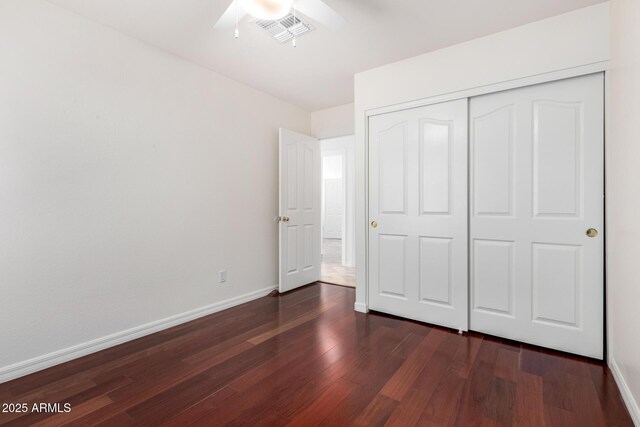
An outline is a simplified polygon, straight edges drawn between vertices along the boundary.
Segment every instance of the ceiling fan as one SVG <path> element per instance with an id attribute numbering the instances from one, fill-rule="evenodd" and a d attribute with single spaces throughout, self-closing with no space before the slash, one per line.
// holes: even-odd
<path id="1" fill-rule="evenodd" d="M 274 0 L 232 0 L 231 3 L 216 23 L 214 28 L 219 29 L 228 29 L 233 27 L 248 14 L 259 20 L 277 20 L 282 18 L 289 14 L 292 10 L 302 13 L 318 23 L 331 29 L 336 29 L 340 28 L 346 24 L 345 19 L 334 10 L 321 0 L 294 0 Z"/>

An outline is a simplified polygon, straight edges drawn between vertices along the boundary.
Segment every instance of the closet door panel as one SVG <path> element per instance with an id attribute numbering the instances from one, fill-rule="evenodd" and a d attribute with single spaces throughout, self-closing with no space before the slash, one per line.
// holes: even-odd
<path id="1" fill-rule="evenodd" d="M 468 327 L 467 223 L 468 219 L 467 191 L 467 100 L 459 100 L 370 117 L 369 123 L 369 305 L 371 309 L 466 331 Z"/>
<path id="2" fill-rule="evenodd" d="M 470 100 L 470 135 L 472 206 L 470 221 L 471 259 L 471 288 L 470 329 L 547 347 L 601 359 L 603 355 L 603 239 L 604 183 L 603 74 L 596 74 L 476 97 Z"/>

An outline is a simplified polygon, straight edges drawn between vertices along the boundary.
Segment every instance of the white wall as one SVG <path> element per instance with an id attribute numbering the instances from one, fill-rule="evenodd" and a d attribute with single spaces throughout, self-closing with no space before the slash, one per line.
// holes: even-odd
<path id="1" fill-rule="evenodd" d="M 355 229 L 354 225 L 355 217 L 355 139 L 353 135 L 340 137 L 321 140 L 321 147 L 322 153 L 333 153 L 338 150 L 346 153 L 345 162 L 345 177 L 346 181 L 345 185 L 346 189 L 345 220 L 343 247 L 343 264 L 347 266 L 354 266 L 355 260 Z"/>
<path id="2" fill-rule="evenodd" d="M 522 78 L 608 60 L 609 56 L 609 3 L 596 5 L 477 39 L 447 48 L 364 72 L 355 75 L 356 178 L 356 310 L 366 310 L 366 252 L 365 241 L 367 230 L 367 222 L 365 206 L 365 166 L 365 114 L 367 110 Z"/>
<path id="3" fill-rule="evenodd" d="M 637 123 L 640 114 L 640 0 L 612 0 L 611 5 L 611 62 L 608 91 L 609 101 L 607 149 L 607 263 L 609 363 L 636 424 L 640 426 L 640 313 L 638 306 L 640 299 L 640 283 L 637 264 L 640 257 L 640 221 L 637 216 L 640 209 L 640 198 L 638 188 L 640 181 L 640 169 L 637 164 L 640 157 L 640 142 Z"/>
<path id="4" fill-rule="evenodd" d="M 314 137 L 321 139 L 332 138 L 354 134 L 355 125 L 354 118 L 354 104 L 347 104 L 340 106 L 318 111 L 311 113 L 311 130 Z"/>
<path id="5" fill-rule="evenodd" d="M 25 361 L 205 306 L 277 285 L 278 275 L 278 225 L 272 220 L 278 213 L 278 126 L 309 134 L 309 114 L 303 110 L 84 19 L 41 0 L 1 0 L 0 5 L 0 337 L 0 377 L 9 375 Z M 220 285 L 216 280 L 220 269 L 228 269 L 228 284 Z"/>

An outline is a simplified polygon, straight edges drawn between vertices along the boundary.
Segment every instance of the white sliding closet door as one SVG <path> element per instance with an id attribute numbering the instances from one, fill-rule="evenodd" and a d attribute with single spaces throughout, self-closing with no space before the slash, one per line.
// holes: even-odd
<path id="1" fill-rule="evenodd" d="M 470 102 L 471 197 L 470 202 L 471 303 L 470 328 L 477 331 L 601 359 L 603 355 L 603 148 L 603 74 L 596 74 L 472 98 Z"/>
<path id="2" fill-rule="evenodd" d="M 370 117 L 369 124 L 369 303 L 371 309 L 462 330 L 468 329 L 467 220 L 467 99 Z"/>

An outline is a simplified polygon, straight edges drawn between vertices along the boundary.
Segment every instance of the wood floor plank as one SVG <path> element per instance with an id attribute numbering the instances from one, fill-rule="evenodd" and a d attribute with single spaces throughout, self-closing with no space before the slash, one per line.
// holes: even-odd
<path id="1" fill-rule="evenodd" d="M 355 385 L 343 380 L 339 380 L 331 386 L 315 400 L 294 417 L 291 420 L 287 426 L 314 426 L 320 424 L 324 419 L 328 417 L 335 408 L 341 402 L 355 389 Z"/>
<path id="2" fill-rule="evenodd" d="M 411 386 L 413 388 L 427 388 L 432 389 L 437 386 L 441 377 L 447 372 L 451 372 L 450 367 L 454 361 L 453 359 L 458 349 L 458 347 L 464 339 L 457 334 L 451 331 L 445 331 L 445 336 L 441 343 L 425 365 L 415 378 Z"/>
<path id="3" fill-rule="evenodd" d="M 437 348 L 444 339 L 447 333 L 437 329 L 434 329 L 425 337 L 421 343 L 406 360 L 404 363 L 387 383 L 382 390 L 380 394 L 395 400 L 401 401 L 407 393 L 416 378 Z"/>
<path id="4" fill-rule="evenodd" d="M 542 377 L 520 371 L 516 383 L 516 399 L 513 424 L 524 427 L 530 427 L 545 426 L 544 415 L 543 388 Z"/>
<path id="5" fill-rule="evenodd" d="M 378 394 L 360 413 L 353 423 L 356 426 L 384 426 L 387 421 L 399 403 L 397 401 Z"/>
<path id="6" fill-rule="evenodd" d="M 418 423 L 426 406 L 431 398 L 435 389 L 435 386 L 432 388 L 410 389 L 396 407 L 385 424 L 385 426 L 394 427 L 406 427 L 418 425 Z"/>
<path id="7" fill-rule="evenodd" d="M 274 370 L 268 375 L 260 375 L 261 379 L 252 383 L 251 387 L 243 388 L 242 397 L 235 406 L 227 408 L 215 415 L 223 420 L 250 425 L 263 413 L 278 412 L 286 418 L 293 416 L 340 378 L 346 370 L 346 365 L 343 370 L 329 368 L 333 367 L 345 356 L 340 349 L 335 347 L 325 348 L 319 346 L 320 351 L 312 350 L 303 352 L 289 365 L 283 365 L 280 369 Z M 317 379 L 318 371 L 324 373 Z M 294 388 L 291 384 L 298 384 Z"/>
<path id="8" fill-rule="evenodd" d="M 567 410 L 550 405 L 544 405 L 545 425 L 550 427 L 561 426 L 579 426 L 575 417 L 575 413 Z"/>
<path id="9" fill-rule="evenodd" d="M 37 427 L 53 427 L 62 426 L 68 424 L 69 422 L 79 418 L 98 409 L 106 406 L 112 402 L 111 399 L 103 395 L 90 400 L 88 400 L 77 406 L 73 407 L 73 410 L 67 414 L 61 414 L 54 417 L 49 417 L 46 419 L 33 424 L 28 424 Z"/>
<path id="10" fill-rule="evenodd" d="M 274 297 L 266 297 L 199 319 L 0 385 L 0 401 L 8 402 L 72 404 L 71 414 L 46 413 L 0 414 L 0 425 L 135 426 L 281 426 L 285 425 L 364 426 L 456 425 L 461 426 L 633 426 L 610 371 L 604 363 L 472 332 L 461 335 L 449 330 L 374 312 L 367 314 L 353 312 L 354 289 L 317 284 Z"/>
<path id="11" fill-rule="evenodd" d="M 67 401 L 68 398 L 96 386 L 95 382 L 88 380 L 74 382 L 68 382 L 58 381 L 52 384 L 51 388 L 39 389 L 32 393 L 26 393 L 20 396 L 1 398 L 0 402 L 8 403 L 13 402 L 28 403 L 31 408 L 33 403 L 44 402 L 60 402 Z M 0 414 L 0 424 L 7 423 L 29 415 L 21 413 L 15 412 L 13 413 L 6 413 Z"/>
<path id="12" fill-rule="evenodd" d="M 292 345 L 288 351 L 284 351 L 272 359 L 267 363 L 261 365 L 230 383 L 229 387 L 238 392 L 245 392 L 263 381 L 278 371 L 290 369 L 291 366 L 298 366 L 304 362 L 321 355 L 335 347 L 337 342 L 332 337 L 328 337 L 320 342 L 309 342 L 304 344 L 306 348 L 302 349 Z M 306 341 L 299 341 L 303 343 Z"/>
<path id="13" fill-rule="evenodd" d="M 74 408 L 84 408 L 86 402 L 93 400 L 104 402 L 98 399 L 106 395 L 110 392 L 132 383 L 132 380 L 125 376 L 118 376 L 88 389 L 82 390 L 73 395 L 64 398 L 63 402 L 70 405 L 74 413 L 73 417 L 65 414 L 64 418 L 71 420 L 78 418 L 76 415 L 78 411 Z M 32 412 L 17 420 L 25 425 L 34 425 L 50 418 L 51 414 L 44 412 Z M 95 410 L 106 406 L 106 404 L 101 406 L 95 405 L 88 405 Z M 63 403 L 58 400 L 48 401 L 48 400 L 40 403 Z M 107 404 L 112 403 L 111 398 Z"/>
<path id="14" fill-rule="evenodd" d="M 462 426 L 475 425 L 485 417 L 485 403 L 489 395 L 491 386 L 494 376 L 494 365 L 489 362 L 478 360 L 472 370 L 469 379 L 465 383 L 460 406 L 460 410 L 457 415 L 455 422 L 455 426 Z"/>
<path id="15" fill-rule="evenodd" d="M 571 397 L 577 422 L 582 426 L 587 427 L 603 426 L 607 424 L 596 392 L 590 378 L 578 378 L 575 383 L 575 387 L 572 391 Z M 590 402 L 589 405 L 585 403 Z"/>
<path id="16" fill-rule="evenodd" d="M 514 382 L 517 381 L 519 370 L 518 366 L 519 362 L 519 352 L 515 352 L 507 349 L 503 348 L 499 349 L 496 361 L 495 375 L 505 380 Z"/>
<path id="17" fill-rule="evenodd" d="M 337 380 L 347 371 L 348 363 L 343 364 L 342 369 L 327 370 L 345 357 L 344 349 L 334 346 L 327 350 L 319 352 L 311 348 L 306 351 L 301 352 L 295 362 L 282 366 L 278 369 L 273 369 L 256 382 L 250 382 L 247 387 L 240 388 L 239 393 L 234 405 L 226 405 L 215 413 L 215 419 L 222 424 L 241 421 L 250 424 L 251 420 L 264 413 L 276 412 L 280 409 L 291 415 L 309 402 L 316 395 Z M 203 420 L 202 425 L 207 425 Z"/>
<path id="18" fill-rule="evenodd" d="M 424 336 L 420 335 L 410 332 L 397 347 L 393 350 L 392 354 L 405 360 L 411 355 L 424 339 Z"/>
<path id="19" fill-rule="evenodd" d="M 370 383 L 371 377 L 382 382 L 386 380 L 384 376 L 374 376 L 368 375 L 369 380 L 366 379 L 367 369 L 370 368 L 371 352 L 375 351 L 379 356 L 385 356 L 391 352 L 395 346 L 395 341 L 390 339 L 392 330 L 386 326 L 377 326 L 374 332 L 356 345 L 356 341 L 349 342 L 344 346 L 336 346 L 315 361 L 313 365 L 307 365 L 293 378 L 284 378 L 281 389 L 275 395 L 281 396 L 274 402 L 266 402 L 270 410 L 279 412 L 288 417 L 292 417 L 335 382 L 344 377 L 357 382 L 364 381 L 367 385 L 367 390 L 371 390 L 373 386 L 381 387 L 382 385 L 374 385 Z M 296 390 L 291 387 L 291 383 L 299 383 L 304 384 Z M 280 382 L 282 378 L 276 377 L 273 381 Z M 386 372 L 392 372 L 391 368 Z M 311 367 L 315 365 L 315 370 Z M 246 417 L 242 420 L 247 421 Z M 400 363 L 401 359 L 396 362 Z"/>
<path id="20" fill-rule="evenodd" d="M 259 344 L 273 337 L 296 327 L 302 324 L 317 318 L 320 313 L 329 310 L 335 306 L 335 302 L 330 304 L 325 304 L 309 313 L 294 320 L 274 328 L 273 329 L 253 338 L 252 338 L 247 341 L 255 345 Z"/>
<path id="21" fill-rule="evenodd" d="M 572 412 L 576 409 L 573 404 L 572 394 L 573 390 L 576 386 L 577 377 L 571 375 L 563 372 L 554 371 L 546 374 L 543 377 L 543 397 L 545 405 L 551 405 Z"/>
<path id="22" fill-rule="evenodd" d="M 608 426 L 620 426 L 631 425 L 632 421 L 630 415 L 625 407 L 615 380 L 607 366 L 599 363 L 592 363 L 589 367 L 590 375 L 595 387 Z"/>
<path id="23" fill-rule="evenodd" d="M 473 366 L 483 340 L 483 336 L 472 333 L 466 336 L 463 342 L 459 345 L 458 350 L 449 366 L 449 370 L 462 378 L 468 379 L 471 370 Z"/>
<path id="24" fill-rule="evenodd" d="M 419 425 L 438 424 L 451 425 L 457 414 L 460 402 L 465 380 L 456 375 L 452 374 L 448 372 L 444 372 L 440 378 L 439 382 L 427 404 L 418 422 Z"/>
<path id="25" fill-rule="evenodd" d="M 163 420 L 160 425 L 168 427 L 182 427 L 188 425 L 192 425 L 204 422 L 210 425 L 212 424 L 211 420 L 216 420 L 217 425 L 222 425 L 216 414 L 222 406 L 228 404 L 238 398 L 238 393 L 230 388 L 226 387 L 221 390 L 213 394 L 191 406 L 185 407 Z"/>
<path id="26" fill-rule="evenodd" d="M 359 359 L 344 376 L 344 378 L 354 383 L 367 386 L 377 391 L 398 371 L 398 367 L 406 361 L 403 357 L 393 355 L 394 351 L 402 341 L 404 337 L 396 335 L 394 330 L 387 327 L 382 327 L 376 339 L 372 339 L 367 345 L 361 347 L 360 355 Z"/>
<path id="27" fill-rule="evenodd" d="M 379 362 L 374 364 L 360 365 L 361 371 L 354 376 L 351 372 L 342 378 L 350 378 L 358 384 L 356 389 L 325 419 L 321 425 L 329 427 L 340 425 L 353 425 L 357 418 L 376 397 L 383 386 L 404 361 L 404 358 L 392 353 L 384 358 L 378 358 Z M 371 374 L 375 371 L 375 375 Z"/>
<path id="28" fill-rule="evenodd" d="M 485 416 L 502 424 L 512 426 L 516 403 L 516 390 L 517 384 L 513 382 L 496 376 L 491 383 L 489 394 L 484 404 L 484 412 Z"/>
<path id="29" fill-rule="evenodd" d="M 520 370 L 531 374 L 540 376 L 544 375 L 544 365 L 540 353 L 540 349 L 529 345 L 523 345 L 521 349 L 520 358 Z"/>
<path id="30" fill-rule="evenodd" d="M 135 421 L 125 413 L 120 413 L 109 419 L 103 422 L 96 424 L 95 427 L 115 427 L 132 426 L 136 425 Z"/>
<path id="31" fill-rule="evenodd" d="M 143 419 L 148 422 L 165 419 L 178 411 L 184 406 L 190 406 L 213 394 L 241 374 L 250 370 L 252 366 L 260 362 L 263 357 L 272 353 L 268 347 L 262 349 L 254 347 L 240 355 L 241 359 L 234 359 L 215 366 L 219 369 L 208 370 L 161 392 L 126 411 L 135 421 Z M 151 421 L 149 414 L 153 414 Z M 181 396 L 177 400 L 176 396 Z"/>

